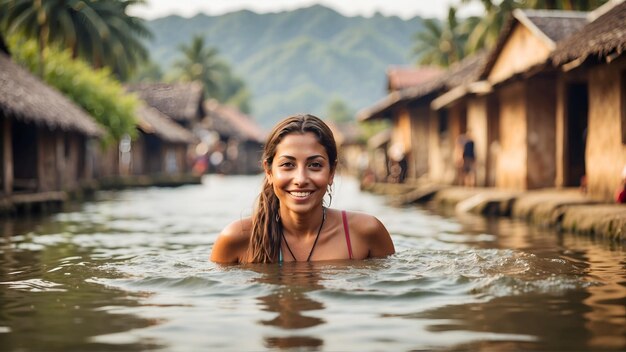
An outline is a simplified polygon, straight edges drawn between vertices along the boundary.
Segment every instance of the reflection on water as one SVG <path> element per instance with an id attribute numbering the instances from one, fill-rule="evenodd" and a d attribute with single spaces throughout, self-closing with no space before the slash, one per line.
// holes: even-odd
<path id="1" fill-rule="evenodd" d="M 3 350 L 201 350 L 373 350 L 469 349 L 512 350 L 626 350 L 626 255 L 622 246 L 581 236 L 559 234 L 510 220 L 461 215 L 437 214 L 428 209 L 388 207 L 381 197 L 360 193 L 352 179 L 337 179 L 334 200 L 336 207 L 375 214 L 387 225 L 395 241 L 397 254 L 387 259 L 270 265 L 216 265 L 206 260 L 219 230 L 232 220 L 249 214 L 261 180 L 257 177 L 208 177 L 203 184 L 173 189 L 150 189 L 99 193 L 97 199 L 51 217 L 2 222 L 0 242 L 0 345 Z"/>

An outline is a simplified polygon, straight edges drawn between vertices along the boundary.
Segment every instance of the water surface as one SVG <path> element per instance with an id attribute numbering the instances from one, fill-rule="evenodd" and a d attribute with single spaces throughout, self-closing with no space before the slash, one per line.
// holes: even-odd
<path id="1" fill-rule="evenodd" d="M 626 254 L 622 245 L 577 235 L 561 234 L 505 219 L 488 219 L 468 215 L 444 216 L 423 208 L 396 208 L 385 205 L 385 198 L 361 192 L 351 178 L 338 178 L 332 207 L 375 214 L 386 224 L 394 240 L 398 254 L 386 259 L 269 265 L 217 265 L 206 260 L 219 230 L 234 219 L 249 215 L 260 184 L 260 177 L 228 177 L 210 176 L 202 184 L 177 188 L 156 188 L 98 193 L 96 199 L 50 217 L 3 222 L 0 242 L 0 345 L 5 351 L 42 350 L 143 350 L 191 351 L 196 350 L 262 350 L 377 351 L 485 349 L 496 350 L 626 350 Z"/>

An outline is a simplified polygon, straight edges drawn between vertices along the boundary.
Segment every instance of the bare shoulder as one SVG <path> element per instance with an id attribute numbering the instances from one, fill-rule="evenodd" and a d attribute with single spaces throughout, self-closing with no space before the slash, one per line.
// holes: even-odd
<path id="1" fill-rule="evenodd" d="M 244 255 L 247 249 L 251 232 L 252 224 L 251 218 L 246 218 L 234 221 L 225 227 L 220 233 L 214 244 L 211 254 L 211 260 L 215 262 L 226 263 L 231 263 L 240 262 Z"/>
<path id="2" fill-rule="evenodd" d="M 348 221 L 353 234 L 359 237 L 359 239 L 369 247 L 369 252 L 371 257 L 383 257 L 395 253 L 395 249 L 390 235 L 383 223 L 376 217 L 368 214 L 356 212 L 347 212 L 348 216 Z"/>

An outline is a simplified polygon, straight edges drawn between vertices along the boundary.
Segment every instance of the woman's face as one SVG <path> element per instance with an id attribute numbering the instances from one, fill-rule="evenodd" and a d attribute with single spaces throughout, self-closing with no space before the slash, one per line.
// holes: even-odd
<path id="1" fill-rule="evenodd" d="M 274 191 L 280 202 L 282 208 L 299 213 L 304 213 L 312 211 L 321 205 L 328 185 L 332 184 L 334 175 L 326 149 L 320 144 L 313 133 L 309 132 L 304 134 L 294 133 L 285 136 L 277 146 L 273 161 L 270 169 L 265 165 L 267 179 L 272 185 Z"/>

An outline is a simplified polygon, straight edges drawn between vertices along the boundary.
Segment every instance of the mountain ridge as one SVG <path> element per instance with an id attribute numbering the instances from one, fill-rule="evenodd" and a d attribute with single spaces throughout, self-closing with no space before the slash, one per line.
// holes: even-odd
<path id="1" fill-rule="evenodd" d="M 245 81 L 252 94 L 252 114 L 262 126 L 268 127 L 283 117 L 294 113 L 307 112 L 323 116 L 330 100 L 340 98 L 354 111 L 368 106 L 386 94 L 385 70 L 391 66 L 410 65 L 413 35 L 424 27 L 420 16 L 405 20 L 398 17 L 376 14 L 371 17 L 356 16 L 348 17 L 320 4 L 294 10 L 261 14 L 248 10 L 241 10 L 220 15 L 199 14 L 189 18 L 173 15 L 145 22 L 154 35 L 154 40 L 146 43 L 153 59 L 166 72 L 170 70 L 173 62 L 180 54 L 178 48 L 183 44 L 188 44 L 194 35 L 205 36 L 205 44 L 218 49 L 221 57 L 229 63 L 235 73 Z"/>

